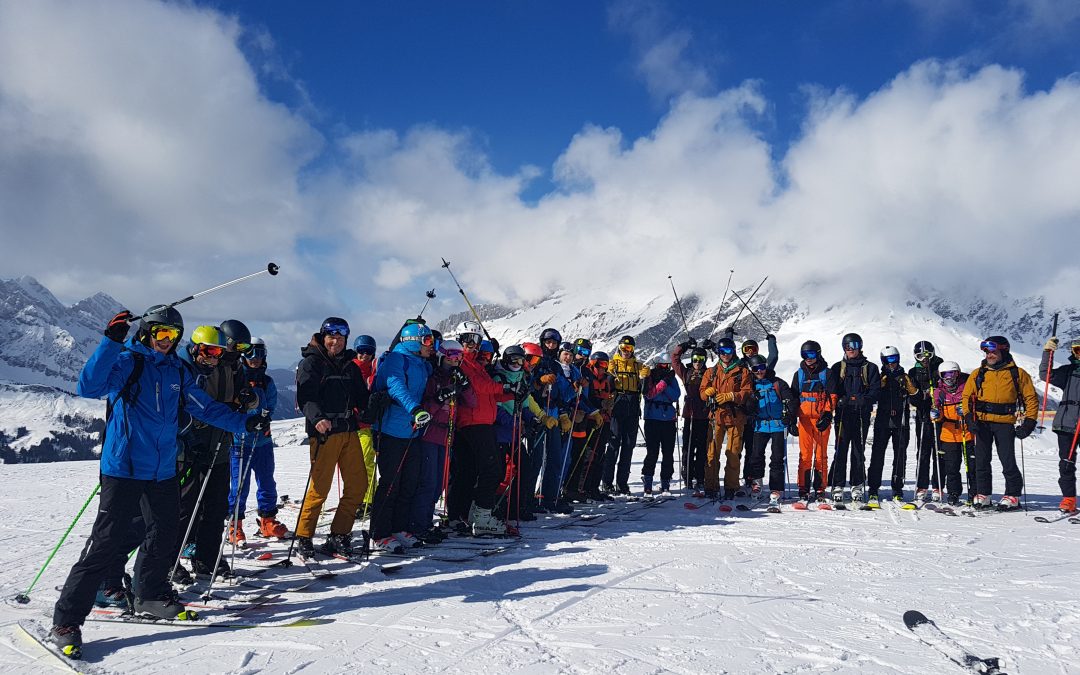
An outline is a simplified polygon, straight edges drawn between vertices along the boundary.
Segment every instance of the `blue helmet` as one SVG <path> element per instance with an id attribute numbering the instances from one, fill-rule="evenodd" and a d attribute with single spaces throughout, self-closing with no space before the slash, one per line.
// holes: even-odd
<path id="1" fill-rule="evenodd" d="M 403 346 L 405 350 L 413 354 L 419 354 L 421 347 L 425 344 L 433 346 L 434 342 L 434 337 L 430 328 L 423 324 L 413 323 L 404 326 L 401 330 L 399 336 L 399 344 Z"/>
<path id="2" fill-rule="evenodd" d="M 374 355 L 377 348 L 376 341 L 370 335 L 360 335 L 355 338 L 353 346 L 354 351 L 358 353 L 366 353 Z"/>

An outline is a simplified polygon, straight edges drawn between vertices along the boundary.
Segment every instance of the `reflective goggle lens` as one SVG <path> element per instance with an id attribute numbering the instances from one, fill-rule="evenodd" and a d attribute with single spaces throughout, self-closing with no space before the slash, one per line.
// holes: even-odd
<path id="1" fill-rule="evenodd" d="M 250 349 L 245 352 L 244 356 L 250 360 L 259 359 L 265 360 L 267 352 L 265 346 L 259 345 L 253 345 Z"/>
<path id="2" fill-rule="evenodd" d="M 718 353 L 726 355 L 734 354 L 734 349 L 730 347 L 718 347 L 717 350 Z"/>
<path id="3" fill-rule="evenodd" d="M 479 345 L 482 341 L 482 337 L 478 334 L 463 334 L 458 337 L 458 341 L 465 345 Z"/>
<path id="4" fill-rule="evenodd" d="M 763 372 L 767 370 L 767 365 L 765 364 L 761 364 L 753 366 L 752 365 L 751 370 L 754 372 Z"/>
<path id="5" fill-rule="evenodd" d="M 692 356 L 691 359 L 692 362 L 704 362 L 706 361 L 706 357 L 704 356 Z"/>
<path id="6" fill-rule="evenodd" d="M 375 353 L 375 350 L 369 347 L 365 347 L 358 350 L 357 351 L 358 356 L 364 356 L 373 357 Z"/>
<path id="7" fill-rule="evenodd" d="M 434 336 L 430 334 L 424 335 L 419 338 L 419 340 L 422 346 L 433 346 L 435 341 Z"/>
<path id="8" fill-rule="evenodd" d="M 1073 345 L 1071 348 L 1072 353 L 1075 355 L 1080 356 L 1080 345 Z"/>
<path id="9" fill-rule="evenodd" d="M 591 354 L 591 349 L 587 347 L 579 345 L 575 348 L 576 354 L 587 357 Z"/>
<path id="10" fill-rule="evenodd" d="M 224 348 L 218 345 L 200 344 L 199 347 L 199 352 L 205 356 L 215 358 L 220 358 L 224 352 Z"/>
<path id="11" fill-rule="evenodd" d="M 985 352 L 998 351 L 999 347 L 998 343 L 988 340 L 984 341 L 980 344 L 980 349 Z"/>
<path id="12" fill-rule="evenodd" d="M 900 359 L 899 355 L 889 355 L 891 356 L 886 356 L 885 359 L 886 363 L 898 363 Z"/>
<path id="13" fill-rule="evenodd" d="M 750 356 L 754 355 L 758 353 L 758 348 L 754 346 L 744 346 L 742 349 L 744 356 Z"/>
<path id="14" fill-rule="evenodd" d="M 858 341 L 850 341 L 844 344 L 844 350 L 858 350 L 862 348 L 862 343 Z"/>
<path id="15" fill-rule="evenodd" d="M 524 357 L 518 356 L 512 356 L 507 359 L 507 364 L 514 366 L 519 366 L 524 365 L 525 361 Z"/>
<path id="16" fill-rule="evenodd" d="M 620 345 L 620 349 L 621 349 L 628 352 L 634 352 L 635 350 L 635 346 L 627 343 L 625 343 Z"/>
<path id="17" fill-rule="evenodd" d="M 326 335 L 345 337 L 349 336 L 349 326 L 342 324 L 328 324 L 323 327 L 323 333 Z"/>
<path id="18" fill-rule="evenodd" d="M 816 359 L 819 355 L 817 351 L 809 350 L 801 352 L 802 358 L 807 359 Z"/>
<path id="19" fill-rule="evenodd" d="M 230 343 L 235 347 L 236 351 L 243 353 L 251 350 L 252 346 L 250 343 L 238 343 L 230 341 Z"/>
<path id="20" fill-rule="evenodd" d="M 604 370 L 608 369 L 609 362 L 607 361 L 595 361 L 596 366 L 601 369 Z"/>
<path id="21" fill-rule="evenodd" d="M 916 358 L 920 360 L 924 360 L 932 358 L 934 355 L 934 353 L 930 351 L 924 351 L 916 353 Z"/>
<path id="22" fill-rule="evenodd" d="M 150 327 L 150 335 L 152 339 L 159 341 L 169 340 L 170 341 L 176 341 L 179 337 L 181 333 L 181 329 L 173 326 L 163 325 L 155 325 Z"/>

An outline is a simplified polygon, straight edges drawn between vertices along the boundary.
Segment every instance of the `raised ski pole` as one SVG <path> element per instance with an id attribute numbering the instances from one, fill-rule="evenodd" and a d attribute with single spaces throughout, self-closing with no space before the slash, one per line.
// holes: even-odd
<path id="1" fill-rule="evenodd" d="M 747 303 L 755 297 L 757 293 L 767 280 L 769 276 L 766 276 L 758 285 L 747 301 L 743 301 L 741 297 L 732 288 L 732 292 L 743 303 L 743 309 L 740 309 L 736 317 L 732 322 L 732 328 L 737 323 L 744 309 L 749 309 L 748 304 Z M 757 323 L 761 324 L 760 319 Z M 765 333 L 768 333 L 767 329 Z"/>
<path id="2" fill-rule="evenodd" d="M 692 339 L 691 338 L 685 314 L 681 305 L 681 303 L 674 286 L 671 275 L 668 275 L 669 282 L 671 286 L 676 303 L 678 309 L 684 325 L 684 329 L 688 340 Z"/>
<path id="3" fill-rule="evenodd" d="M 213 287 L 165 305 L 166 308 L 171 308 L 198 298 L 263 274 L 268 274 L 275 277 L 279 271 L 279 266 L 273 262 L 269 262 L 266 269 L 250 274 L 246 275 Z M 129 319 L 130 324 L 145 318 L 146 314 Z"/>
<path id="4" fill-rule="evenodd" d="M 30 602 L 29 595 L 40 579 L 42 575 L 51 562 L 57 552 L 67 538 L 90 504 L 93 499 L 98 493 L 100 489 L 100 482 L 94 488 L 92 492 L 51 552 L 33 580 L 27 589 L 22 593 L 15 596 L 15 600 L 20 604 L 26 604 Z"/>
<path id="5" fill-rule="evenodd" d="M 724 293 L 722 297 L 722 301 L 719 307 L 716 321 L 717 327 L 719 327 L 720 319 L 723 308 L 726 304 L 728 291 L 729 291 L 734 270 L 732 268 L 729 272 L 729 277 L 726 284 Z"/>
<path id="6" fill-rule="evenodd" d="M 747 302 L 743 300 L 741 296 L 733 288 L 731 292 L 735 295 L 735 297 L 743 304 L 745 309 L 753 316 L 759 325 L 766 334 L 769 334 L 769 330 L 765 326 L 758 316 L 756 314 L 749 306 Z"/>
<path id="7" fill-rule="evenodd" d="M 453 272 L 450 268 L 450 262 L 441 257 L 442 263 L 442 267 L 446 269 L 452 278 L 459 291 L 487 339 L 491 342 L 491 337 L 471 302 L 469 300 L 464 290 L 456 278 Z"/>
<path id="8" fill-rule="evenodd" d="M 427 299 L 424 304 L 421 310 L 418 314 L 418 316 L 422 316 L 428 305 L 431 299 L 433 299 L 437 296 L 434 288 L 425 292 L 425 294 Z"/>
<path id="9" fill-rule="evenodd" d="M 1044 424 L 1048 401 L 1048 395 L 1052 368 L 1053 366 L 1054 352 L 1050 351 L 1048 357 L 1048 364 L 1044 378 L 1045 384 L 1044 391 L 1044 395 L 1040 411 L 1040 419 L 1038 427 L 1039 432 L 1045 429 Z M 1055 313 L 1053 317 L 1052 337 L 1056 337 L 1058 322 L 1058 313 Z"/>

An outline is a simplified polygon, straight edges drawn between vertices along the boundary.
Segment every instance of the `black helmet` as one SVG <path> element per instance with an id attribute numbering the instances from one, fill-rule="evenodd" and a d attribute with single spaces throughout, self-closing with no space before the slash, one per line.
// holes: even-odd
<path id="1" fill-rule="evenodd" d="M 636 342 L 634 337 L 629 335 L 625 335 L 620 338 L 619 343 L 620 346 L 624 345 L 628 345 L 632 347 L 636 347 Z"/>
<path id="2" fill-rule="evenodd" d="M 747 358 L 746 363 L 747 367 L 753 370 L 755 367 L 767 365 L 767 362 L 765 358 L 759 354 L 755 354 Z"/>
<path id="3" fill-rule="evenodd" d="M 936 352 L 934 345 L 931 342 L 923 340 L 916 343 L 914 347 L 914 354 L 917 360 L 922 360 L 922 358 L 932 358 Z M 928 351 L 928 355 L 924 357 L 924 356 Z"/>
<path id="4" fill-rule="evenodd" d="M 249 347 L 251 343 L 251 335 L 249 329 L 240 320 L 230 319 L 225 321 L 219 326 L 219 330 L 226 341 L 227 347 L 232 347 L 236 345 L 248 345 L 238 351 L 246 351 Z"/>
<path id="5" fill-rule="evenodd" d="M 523 362 L 526 360 L 527 356 L 523 348 L 519 345 L 510 345 L 502 353 L 501 360 L 508 366 L 513 359 L 519 359 Z"/>
<path id="6" fill-rule="evenodd" d="M 563 341 L 560 331 L 550 327 L 544 329 L 540 335 L 539 341 L 542 347 L 545 341 L 552 339 L 560 343 Z"/>
<path id="7" fill-rule="evenodd" d="M 703 348 L 699 347 L 695 347 L 690 351 L 691 358 L 698 357 L 707 358 L 707 351 Z"/>
<path id="8" fill-rule="evenodd" d="M 606 352 L 600 351 L 595 351 L 590 356 L 590 361 L 610 361 L 610 357 Z"/>
<path id="9" fill-rule="evenodd" d="M 561 342 L 559 346 L 559 352 L 569 352 L 574 355 L 575 349 L 573 344 L 569 342 Z"/>
<path id="10" fill-rule="evenodd" d="M 808 358 L 807 355 L 808 352 L 813 352 L 816 354 L 815 358 L 820 358 L 821 352 L 820 344 L 817 341 L 809 340 L 804 342 L 800 348 L 800 356 L 804 359 Z"/>
<path id="11" fill-rule="evenodd" d="M 735 352 L 736 346 L 734 340 L 728 337 L 724 337 L 719 340 L 714 347 L 714 350 L 718 356 L 722 353 L 721 349 L 729 349 L 732 354 Z"/>
<path id="12" fill-rule="evenodd" d="M 183 336 L 184 323 L 181 314 L 173 306 L 155 305 L 146 310 L 141 320 L 137 334 L 137 340 L 148 346 L 147 338 L 150 332 L 150 328 L 155 325 L 165 325 L 180 328 L 180 334 L 173 343 L 172 352 Z"/>
<path id="13" fill-rule="evenodd" d="M 861 350 L 863 347 L 863 341 L 860 335 L 856 333 L 848 333 L 842 337 L 842 348 L 846 350 L 850 345 L 852 349 Z"/>
<path id="14" fill-rule="evenodd" d="M 582 356 L 588 356 L 591 352 L 593 346 L 591 340 L 584 338 L 579 338 L 574 341 L 574 345 L 577 350 L 575 353 Z"/>
<path id="15" fill-rule="evenodd" d="M 1008 338 L 998 335 L 987 337 L 979 346 L 985 351 L 1000 351 L 1003 353 L 1009 352 L 1010 348 Z"/>

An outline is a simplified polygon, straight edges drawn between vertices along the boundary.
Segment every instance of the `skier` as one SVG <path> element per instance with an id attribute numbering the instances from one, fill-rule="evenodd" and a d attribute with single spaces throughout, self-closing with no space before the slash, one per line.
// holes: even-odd
<path id="1" fill-rule="evenodd" d="M 521 346 L 526 355 L 525 365 L 529 375 L 527 380 L 531 385 L 530 394 L 540 406 L 544 414 L 542 418 L 526 410 L 522 419 L 526 443 L 522 453 L 519 475 L 520 486 L 515 489 L 521 500 L 520 509 L 525 515 L 523 519 L 530 520 L 535 518 L 534 514 L 541 512 L 536 496 L 536 489 L 542 469 L 549 437 L 559 436 L 555 430 L 559 424 L 557 408 L 551 408 L 552 385 L 555 381 L 555 362 L 546 356 L 545 350 L 537 343 L 525 342 Z M 558 332 L 550 328 L 545 331 Z M 549 342 L 555 337 L 549 337 Z"/>
<path id="2" fill-rule="evenodd" d="M 721 338 L 714 348 L 720 360 L 705 372 L 700 385 L 699 395 L 703 402 L 711 402 L 712 408 L 710 419 L 711 429 L 705 479 L 705 496 L 711 500 L 719 497 L 720 454 L 726 438 L 726 462 L 724 476 L 724 499 L 732 499 L 740 489 L 740 455 L 742 447 L 741 436 L 745 427 L 745 406 L 751 395 L 751 374 L 735 357 L 735 343 L 729 338 Z"/>
<path id="3" fill-rule="evenodd" d="M 533 373 L 534 384 L 541 389 L 533 392 L 547 415 L 558 420 L 558 429 L 539 430 L 533 441 L 534 448 L 531 462 L 528 485 L 536 485 L 533 476 L 541 481 L 540 500 L 532 510 L 536 513 L 549 513 L 555 510 L 569 514 L 573 509 L 567 504 L 558 504 L 558 498 L 565 445 L 562 435 L 570 432 L 572 427 L 571 413 L 576 394 L 570 377 L 564 373 L 560 359 L 561 345 L 561 334 L 556 329 L 549 327 L 543 330 L 540 336 L 542 356 Z"/>
<path id="4" fill-rule="evenodd" d="M 573 365 L 579 369 L 586 367 L 593 348 L 591 340 L 584 338 L 578 338 L 573 342 L 574 350 L 574 354 Z"/>
<path id="5" fill-rule="evenodd" d="M 750 476 L 747 472 L 750 466 L 750 456 L 753 450 L 755 431 L 755 421 L 753 417 L 748 415 L 742 437 L 743 447 L 742 451 L 743 457 L 744 486 L 746 491 L 751 490 Z M 753 356 L 758 355 L 760 350 L 758 342 L 753 339 L 746 339 L 740 346 L 740 355 L 739 364 L 749 369 L 748 359 Z M 767 365 L 769 377 L 775 377 L 775 369 L 778 359 L 778 354 L 775 334 L 769 334 L 766 336 L 768 347 Z M 734 340 L 735 326 L 731 325 L 725 330 L 724 337 Z"/>
<path id="6" fill-rule="evenodd" d="M 852 502 L 862 502 L 865 477 L 865 445 L 872 412 L 880 391 L 880 373 L 876 364 L 870 363 L 862 353 L 863 340 L 857 333 L 847 333 L 842 340 L 844 358 L 832 366 L 833 378 L 837 388 L 837 435 L 835 452 L 829 476 L 834 505 L 844 505 L 844 487 L 847 481 L 849 450 L 851 463 L 850 473 Z"/>
<path id="7" fill-rule="evenodd" d="M 788 433 L 799 438 L 800 454 L 798 474 L 799 498 L 804 503 L 818 499 L 818 495 L 828 491 L 828 486 L 826 470 L 828 442 L 836 403 L 835 384 L 832 373 L 822 356 L 819 342 L 811 340 L 803 343 L 800 349 L 802 360 L 791 382 L 791 389 L 799 396 L 798 424 L 789 424 Z"/>
<path id="8" fill-rule="evenodd" d="M 608 372 L 615 378 L 615 396 L 610 427 L 610 439 L 605 459 L 603 478 L 605 492 L 629 495 L 628 483 L 633 450 L 636 445 L 641 408 L 641 382 L 649 373 L 648 368 L 640 364 L 635 357 L 636 341 L 631 335 L 625 335 L 619 339 L 618 349 L 609 362 Z"/>
<path id="9" fill-rule="evenodd" d="M 686 394 L 683 399 L 682 418 L 683 416 L 681 469 L 683 484 L 699 492 L 704 490 L 704 480 L 709 421 L 706 406 L 699 394 L 701 381 L 707 366 L 707 353 L 704 348 L 696 346 L 696 341 L 691 340 L 678 344 L 672 355 L 672 364 L 676 374 L 683 383 Z M 690 367 L 683 364 L 682 357 L 689 349 L 690 355 Z"/>
<path id="10" fill-rule="evenodd" d="M 983 362 L 969 376 L 963 391 L 963 408 L 968 418 L 966 422 L 975 435 L 976 494 L 974 505 L 976 509 L 991 508 L 992 480 L 991 453 L 995 444 L 1005 480 L 1005 492 L 998 506 L 999 510 L 1013 510 L 1018 508 L 1024 479 L 1015 458 L 1015 440 L 1027 438 L 1035 428 L 1039 405 L 1030 375 L 1016 365 L 1012 357 L 1008 340 L 1002 336 L 992 336 L 981 342 L 980 347 L 984 354 Z"/>
<path id="11" fill-rule="evenodd" d="M 180 407 L 189 405 L 195 418 L 234 432 L 263 430 L 265 421 L 259 416 L 249 417 L 209 398 L 174 353 L 185 328 L 180 314 L 173 306 L 155 305 L 142 316 L 136 336 L 125 344 L 133 315 L 125 309 L 110 319 L 99 345 L 80 373 L 77 394 L 89 398 L 108 396 L 107 417 L 100 463 L 100 486 L 98 511 L 88 543 L 79 560 L 72 567 L 54 609 L 49 639 L 68 657 L 80 658 L 82 645 L 81 626 L 90 612 L 103 577 L 131 552 L 125 541 L 136 515 L 146 518 L 144 538 L 135 562 L 133 610 L 165 619 L 195 619 L 179 601 L 167 578 L 178 533 L 179 497 L 175 441 Z"/>
<path id="12" fill-rule="evenodd" d="M 961 465 L 965 466 L 968 488 L 968 503 L 975 497 L 972 491 L 976 483 L 974 449 L 974 437 L 964 422 L 963 390 L 969 375 L 961 372 L 960 367 L 956 362 L 942 361 L 938 366 L 939 377 L 930 412 L 930 419 L 940 425 L 940 461 L 944 484 L 948 493 L 948 504 L 959 505 L 962 491 Z"/>
<path id="13" fill-rule="evenodd" d="M 586 439 L 582 464 L 582 477 L 579 490 L 593 501 L 606 501 L 612 499 L 611 495 L 599 490 L 604 469 L 604 457 L 610 431 L 611 417 L 615 399 L 615 379 L 608 371 L 610 359 L 608 353 L 601 351 L 595 351 L 590 354 L 588 364 L 582 370 L 583 375 L 588 382 L 587 391 L 589 403 L 599 415 L 600 423 L 594 430 L 592 439 Z"/>
<path id="14" fill-rule="evenodd" d="M 456 414 L 466 379 L 459 369 L 464 352 L 462 345 L 454 339 L 442 340 L 435 350 L 437 357 L 433 371 L 427 381 L 422 401 L 423 408 L 431 415 L 431 419 L 424 429 L 419 441 L 421 460 L 417 487 L 410 513 L 408 530 L 425 543 L 437 543 L 446 537 L 441 529 L 433 526 L 435 507 L 448 478 L 445 474 L 447 448 L 451 440 L 451 425 L 455 423 Z"/>
<path id="15" fill-rule="evenodd" d="M 755 497 L 759 496 L 765 469 L 765 450 L 771 441 L 772 447 L 769 462 L 769 486 L 770 494 L 769 509 L 778 511 L 782 494 L 785 488 L 786 429 L 795 424 L 795 412 L 796 404 L 790 387 L 782 379 L 770 374 L 771 370 L 765 358 L 754 353 L 745 360 L 753 377 L 753 405 L 756 409 L 753 418 L 753 450 L 748 459 L 749 464 L 748 471 L 751 493 Z"/>
<path id="16" fill-rule="evenodd" d="M 674 471 L 674 453 L 678 413 L 675 407 L 682 393 L 675 373 L 671 367 L 671 360 L 665 353 L 653 357 L 650 363 L 650 372 L 643 382 L 644 402 L 644 430 L 646 454 L 642 467 L 642 480 L 645 496 L 653 495 L 654 474 L 658 453 L 662 453 L 660 480 L 660 492 L 670 493 L 670 481 Z"/>
<path id="17" fill-rule="evenodd" d="M 322 507 L 329 494 L 336 468 L 340 470 L 343 487 L 341 497 L 330 528 L 330 533 L 321 547 L 322 553 L 348 555 L 353 553 L 351 534 L 358 508 L 366 492 L 369 478 L 363 460 L 363 455 L 357 431 L 357 411 L 363 411 L 368 405 L 369 391 L 361 372 L 354 362 L 355 353 L 346 347 L 350 329 L 346 320 L 337 317 L 328 317 L 301 352 L 302 359 L 296 369 L 296 399 L 298 408 L 303 412 L 310 449 L 310 482 L 295 529 L 296 547 L 302 557 L 312 557 L 315 553 L 312 539 Z"/>
<path id="18" fill-rule="evenodd" d="M 553 387 L 552 403 L 558 407 L 559 433 L 557 446 L 549 442 L 546 447 L 541 488 L 542 499 L 540 508 L 549 512 L 568 514 L 574 510 L 569 501 L 561 498 L 563 483 L 566 473 L 571 467 L 569 458 L 575 419 L 580 415 L 582 420 L 592 411 L 581 389 L 582 373 L 572 364 L 575 348 L 570 342 L 560 343 Z"/>
<path id="19" fill-rule="evenodd" d="M 915 433 L 917 460 L 916 490 L 926 490 L 930 485 L 931 464 L 934 463 L 934 473 L 938 471 L 937 434 L 929 416 L 933 396 L 939 381 L 939 367 L 943 361 L 935 352 L 934 344 L 924 340 L 916 343 L 914 349 L 916 363 L 907 373 L 917 388 L 917 393 L 910 397 L 911 404 L 915 409 Z"/>
<path id="20" fill-rule="evenodd" d="M 891 488 L 894 501 L 902 503 L 907 461 L 906 456 L 909 439 L 909 396 L 914 396 L 920 392 L 900 364 L 899 350 L 893 346 L 886 346 L 880 353 L 881 365 L 880 386 L 868 478 L 868 507 L 879 508 L 879 490 L 882 480 L 885 452 L 891 439 L 893 452 Z M 938 472 L 935 465 L 934 476 L 936 495 L 940 501 L 940 487 Z M 915 501 L 922 501 L 926 495 L 925 486 L 917 492 Z M 934 452 L 934 447 L 932 443 L 927 451 Z"/>
<path id="21" fill-rule="evenodd" d="M 358 422 L 358 433 L 368 479 L 368 485 L 361 506 L 358 511 L 357 518 L 362 521 L 367 520 L 377 483 L 376 476 L 376 461 L 373 436 L 371 426 L 374 421 L 369 415 L 364 415 Z M 369 391 L 373 388 L 375 373 L 375 356 L 377 348 L 377 344 L 373 337 L 366 335 L 359 335 L 354 340 L 353 349 L 356 354 L 354 362 L 360 370 Z"/>
<path id="22" fill-rule="evenodd" d="M 1050 376 L 1050 383 L 1062 390 L 1062 398 L 1053 420 L 1052 429 L 1057 437 L 1059 453 L 1059 477 L 1058 482 L 1062 497 L 1059 508 L 1063 513 L 1073 513 L 1077 512 L 1076 501 L 1076 449 L 1078 442 L 1077 428 L 1080 417 L 1080 338 L 1071 340 L 1069 362 L 1053 369 Z M 1051 355 L 1058 347 L 1059 341 L 1055 336 L 1046 342 L 1039 368 L 1039 373 L 1046 373 Z"/>
<path id="23" fill-rule="evenodd" d="M 182 429 L 177 439 L 179 465 L 178 470 L 181 476 L 179 536 L 175 545 L 175 555 L 189 545 L 192 572 L 197 576 L 231 576 L 232 572 L 223 558 L 219 559 L 218 553 L 229 517 L 230 476 L 229 471 L 233 435 L 229 431 L 197 421 L 182 421 Z M 238 345 L 250 349 L 250 335 L 243 324 L 235 320 L 229 320 L 234 332 L 244 331 L 243 342 L 226 339 L 218 327 L 201 325 L 193 331 L 187 348 L 179 353 L 194 379 L 209 396 L 237 410 L 256 411 L 260 405 L 259 397 L 239 378 L 239 372 L 226 362 L 226 354 L 235 355 Z M 182 566 L 176 565 L 172 581 L 188 585 L 194 581 Z M 186 541 L 182 538 L 190 529 L 190 535 Z"/>
<path id="24" fill-rule="evenodd" d="M 564 480 L 563 497 L 565 501 L 582 503 L 591 499 L 584 489 L 584 481 L 586 469 L 586 456 L 590 454 L 585 445 L 591 445 L 593 437 L 606 422 L 598 402 L 589 389 L 594 377 L 587 372 L 593 344 L 587 338 L 578 338 L 573 344 L 573 359 L 571 365 L 578 378 L 576 385 L 579 393 L 579 403 L 574 413 L 571 437 L 570 454 Z"/>
<path id="25" fill-rule="evenodd" d="M 229 541 L 239 544 L 245 540 L 242 524 L 246 502 L 250 487 L 250 472 L 253 472 L 257 485 L 257 522 L 260 537 L 282 539 L 288 534 L 286 526 L 275 518 L 278 511 L 278 496 L 274 474 L 275 468 L 274 445 L 268 428 L 264 433 L 239 435 L 234 438 L 231 469 L 232 478 L 228 502 L 229 514 L 238 514 L 238 521 L 230 524 Z M 267 348 L 262 338 L 255 338 L 249 351 L 241 357 L 240 381 L 243 386 L 254 391 L 260 402 L 260 407 L 272 415 L 277 403 L 277 389 L 274 380 L 267 372 Z M 236 509 L 239 488 L 240 509 Z M 243 473 L 244 466 L 248 468 L 248 473 Z"/>

